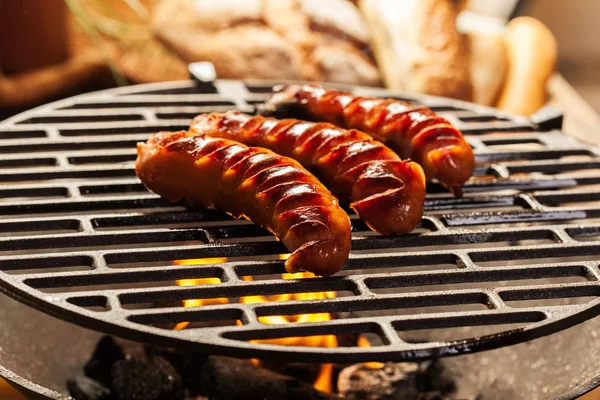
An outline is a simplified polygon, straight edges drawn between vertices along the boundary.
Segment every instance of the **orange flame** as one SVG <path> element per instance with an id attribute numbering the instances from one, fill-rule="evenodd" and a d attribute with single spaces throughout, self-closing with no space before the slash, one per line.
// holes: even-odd
<path id="1" fill-rule="evenodd" d="M 320 336 L 292 337 L 278 338 L 274 339 L 254 340 L 253 343 L 261 343 L 290 346 L 325 347 L 329 348 L 338 347 L 336 335 L 322 335 Z M 239 301 L 244 304 L 268 302 L 277 302 L 297 300 L 315 300 L 335 298 L 336 292 L 329 291 L 325 292 L 284 294 L 265 296 L 260 295 L 252 296 L 242 296 Z M 331 313 L 316 313 L 312 314 L 288 315 L 272 315 L 259 317 L 258 321 L 264 324 L 279 324 L 321 322 L 331 320 Z M 322 364 L 318 375 L 313 385 L 317 389 L 329 393 L 333 391 L 332 382 L 333 364 Z M 217 298 L 213 299 L 198 299 L 184 300 L 184 307 L 194 307 L 217 304 L 228 304 L 228 298 Z M 199 279 L 185 279 L 176 281 L 178 286 L 185 286 L 216 284 L 222 283 L 220 278 L 203 278 Z M 210 264 L 226 262 L 227 258 L 205 258 L 203 259 L 176 260 L 175 265 L 187 265 Z M 315 277 L 312 273 L 306 272 L 292 274 L 286 273 L 282 275 L 282 279 L 299 279 Z M 179 330 L 184 329 L 190 324 L 186 322 L 179 322 L 174 329 Z M 288 258 L 290 254 L 280 254 L 279 258 L 283 260 Z M 261 364 L 260 359 L 251 361 L 257 365 Z M 244 276 L 244 281 L 251 281 L 252 277 Z"/>
<path id="2" fill-rule="evenodd" d="M 357 343 L 358 347 L 366 348 L 370 348 L 371 346 L 370 342 L 368 340 L 365 336 L 361 335 L 360 335 Z M 380 369 L 384 367 L 384 364 L 379 362 L 368 362 L 364 363 L 364 365 L 372 369 Z"/>

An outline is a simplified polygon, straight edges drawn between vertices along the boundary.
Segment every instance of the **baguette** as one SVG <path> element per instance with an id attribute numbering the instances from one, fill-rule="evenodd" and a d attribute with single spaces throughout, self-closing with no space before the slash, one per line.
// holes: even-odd
<path id="1" fill-rule="evenodd" d="M 469 69 L 469 61 L 465 38 L 456 29 L 456 18 L 463 4 L 459 1 L 447 0 L 360 0 L 359 5 L 370 29 L 375 55 L 382 71 L 384 80 L 387 87 L 394 90 L 432 94 L 466 100 L 472 100 L 472 90 Z"/>
<path id="2" fill-rule="evenodd" d="M 530 115 L 544 105 L 546 101 L 546 84 L 553 72 L 557 58 L 557 43 L 552 33 L 543 23 L 533 17 L 520 17 L 513 20 L 508 24 L 505 36 L 508 60 L 509 62 L 506 80 L 496 107 L 509 112 L 525 115 Z"/>

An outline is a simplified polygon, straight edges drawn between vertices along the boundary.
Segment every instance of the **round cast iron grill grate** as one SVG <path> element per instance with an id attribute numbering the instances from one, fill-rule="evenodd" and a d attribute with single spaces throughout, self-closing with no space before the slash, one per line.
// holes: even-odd
<path id="1" fill-rule="evenodd" d="M 131 339 L 236 356 L 346 362 L 423 359 L 478 351 L 522 342 L 566 328 L 597 315 L 600 307 L 600 152 L 557 131 L 537 132 L 530 121 L 467 103 L 426 96 L 402 97 L 427 105 L 456 124 L 467 136 L 477 155 L 476 177 L 466 186 L 464 199 L 455 199 L 437 184 L 429 185 L 425 216 L 418 230 L 406 236 L 376 236 L 354 217 L 353 253 L 344 272 L 332 278 L 282 279 L 284 247 L 265 231 L 252 224 L 234 220 L 215 210 L 186 209 L 182 204 L 171 204 L 146 191 L 134 174 L 135 144 L 158 130 L 185 129 L 197 113 L 234 109 L 249 112 L 269 94 L 269 82 L 220 81 L 200 86 L 188 81 L 126 87 L 75 97 L 25 112 L 0 124 L 0 290 L 43 311 L 84 326 Z M 375 346 L 327 348 L 284 346 L 256 342 L 273 338 L 352 333 L 367 335 Z M 243 296 L 310 293 L 335 290 L 337 297 L 323 300 L 285 300 L 250 304 L 239 302 Z M 332 321 L 269 325 L 260 322 L 262 316 L 333 313 Z M 183 308 L 184 299 L 212 299 L 207 306 Z M 176 280 L 214 278 L 196 286 L 176 286 Z M 381 89 L 351 88 L 363 94 L 391 95 Z M 190 322 L 186 329 L 174 330 L 175 323 Z"/>

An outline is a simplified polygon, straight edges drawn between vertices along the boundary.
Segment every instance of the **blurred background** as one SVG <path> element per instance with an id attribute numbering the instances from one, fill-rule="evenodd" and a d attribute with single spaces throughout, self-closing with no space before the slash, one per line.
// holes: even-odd
<path id="1" fill-rule="evenodd" d="M 386 86 L 392 89 L 428 93 L 469 100 L 526 115 L 546 103 L 553 70 L 557 70 L 596 111 L 600 110 L 600 42 L 600 2 L 593 0 L 566 2 L 558 0 L 426 0 L 420 1 L 354 0 L 0 0 L 0 94 L 1 118 L 60 97 L 113 86 L 188 78 L 187 64 L 196 61 L 212 61 L 220 78 L 253 78 L 311 80 L 371 86 Z M 522 14 L 536 19 L 516 19 L 506 27 L 507 20 Z"/>
<path id="2" fill-rule="evenodd" d="M 105 88 L 142 83 L 188 79 L 187 64 L 205 60 L 213 63 L 218 77 L 240 79 L 312 80 L 357 85 L 388 87 L 395 90 L 434 94 L 471 101 L 528 116 L 549 102 L 570 109 L 567 113 L 587 122 L 583 132 L 600 134 L 600 18 L 600 0 L 565 1 L 561 0 L 268 0 L 0 0 L 0 120 L 32 107 L 72 95 Z M 0 399 L 20 398 L 0 379 Z M 597 391 L 585 399 L 600 399 Z"/>

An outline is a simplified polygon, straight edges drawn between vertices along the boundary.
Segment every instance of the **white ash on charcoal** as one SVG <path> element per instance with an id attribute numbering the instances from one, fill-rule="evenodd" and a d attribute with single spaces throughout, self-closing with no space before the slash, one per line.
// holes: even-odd
<path id="1" fill-rule="evenodd" d="M 342 370 L 339 375 L 337 383 L 338 393 L 342 398 L 349 400 L 399 400 L 408 399 L 431 400 L 442 400 L 451 399 L 452 394 L 456 389 L 456 385 L 446 370 L 437 362 L 425 363 L 384 363 L 381 368 L 374 368 L 367 364 L 356 364 Z"/>

